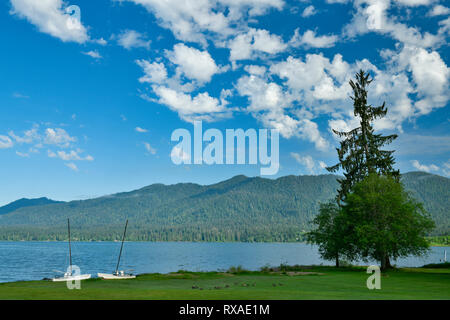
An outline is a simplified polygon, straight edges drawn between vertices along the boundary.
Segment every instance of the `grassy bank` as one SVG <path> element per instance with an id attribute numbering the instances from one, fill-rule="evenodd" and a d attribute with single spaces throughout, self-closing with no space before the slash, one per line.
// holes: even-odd
<path id="1" fill-rule="evenodd" d="M 284 270 L 276 269 L 254 272 L 245 271 L 237 269 L 232 272 L 201 272 L 197 273 L 180 271 L 176 273 L 139 275 L 136 279 L 128 280 L 109 281 L 98 279 L 91 279 L 82 282 L 81 290 L 68 290 L 65 283 L 56 283 L 48 281 L 34 281 L 7 283 L 0 284 L 0 299 L 168 299 L 314 299 L 450 299 L 450 267 L 446 266 L 442 268 L 406 268 L 390 271 L 382 274 L 381 283 L 381 290 L 367 290 L 366 283 L 368 275 L 365 268 L 357 267 L 337 269 L 330 267 L 303 267 L 289 268 Z"/>

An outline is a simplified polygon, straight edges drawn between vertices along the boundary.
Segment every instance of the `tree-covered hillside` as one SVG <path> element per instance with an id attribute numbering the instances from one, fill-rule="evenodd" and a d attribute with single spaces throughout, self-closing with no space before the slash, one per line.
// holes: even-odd
<path id="1" fill-rule="evenodd" d="M 125 219 L 129 218 L 128 240 L 178 241 L 294 241 L 303 240 L 303 233 L 309 229 L 312 218 L 317 214 L 319 203 L 335 197 L 338 184 L 335 175 L 321 175 L 319 176 L 286 176 L 274 180 L 257 177 L 251 178 L 240 176 L 212 185 L 204 186 L 188 183 L 169 185 L 155 184 L 134 191 L 115 194 L 93 199 L 22 207 L 0 216 L 0 240 L 63 240 L 67 238 L 66 221 L 70 218 L 73 237 L 79 240 L 111 240 L 120 238 Z M 424 173 L 413 172 L 404 175 L 403 180 L 407 189 L 411 190 L 430 212 L 437 223 L 438 228 L 434 234 L 449 234 L 450 206 L 450 179 Z"/>

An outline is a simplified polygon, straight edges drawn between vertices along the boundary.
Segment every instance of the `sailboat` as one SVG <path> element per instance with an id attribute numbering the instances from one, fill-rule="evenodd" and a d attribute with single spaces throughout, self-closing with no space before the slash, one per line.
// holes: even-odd
<path id="1" fill-rule="evenodd" d="M 69 264 L 68 271 L 64 273 L 65 274 L 61 277 L 57 277 L 52 279 L 52 281 L 59 282 L 66 281 L 81 280 L 85 280 L 90 278 L 92 276 L 89 274 L 74 274 L 73 270 L 71 252 L 71 248 L 70 227 L 70 222 L 68 218 L 67 223 L 68 221 L 68 226 L 69 246 Z"/>
<path id="2" fill-rule="evenodd" d="M 131 274 L 126 274 L 123 270 L 119 271 L 119 265 L 121 257 L 123 246 L 124 241 L 126 233 L 128 222 L 126 219 L 126 223 L 123 235 L 120 251 L 115 271 L 111 274 L 103 273 L 98 273 L 98 277 L 108 280 L 125 279 L 131 279 L 136 278 L 136 276 Z"/>

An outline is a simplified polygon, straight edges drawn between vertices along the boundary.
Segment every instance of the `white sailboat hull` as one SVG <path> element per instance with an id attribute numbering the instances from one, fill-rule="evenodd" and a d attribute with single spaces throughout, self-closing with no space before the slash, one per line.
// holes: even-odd
<path id="1" fill-rule="evenodd" d="M 91 278 L 91 275 L 89 274 L 84 274 L 82 275 L 68 276 L 57 278 L 53 278 L 52 281 L 57 282 L 73 281 L 78 280 L 85 280 Z"/>
<path id="2" fill-rule="evenodd" d="M 112 280 L 127 279 L 133 279 L 137 277 L 134 275 L 118 275 L 103 273 L 98 273 L 98 277 L 101 278 L 108 280 Z"/>

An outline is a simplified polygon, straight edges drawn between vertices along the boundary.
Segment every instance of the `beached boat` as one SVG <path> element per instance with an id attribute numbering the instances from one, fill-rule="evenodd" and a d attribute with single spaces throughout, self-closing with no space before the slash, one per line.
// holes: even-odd
<path id="1" fill-rule="evenodd" d="M 131 274 L 126 274 L 123 270 L 121 271 L 118 270 L 119 268 L 120 261 L 123 248 L 124 241 L 126 233 L 128 223 L 127 219 L 126 224 L 124 230 L 121 246 L 119 255 L 118 260 L 115 271 L 111 274 L 103 273 L 98 273 L 98 277 L 99 277 L 106 280 L 114 280 L 127 279 L 131 279 L 136 278 L 136 276 Z"/>
<path id="2" fill-rule="evenodd" d="M 68 218 L 68 226 L 69 246 L 69 266 L 67 270 L 62 277 L 56 277 L 52 279 L 52 281 L 57 282 L 68 281 L 81 280 L 85 280 L 90 278 L 92 276 L 89 274 L 77 274 L 77 272 L 76 271 L 74 275 L 74 269 L 79 272 L 79 271 L 78 267 L 74 268 L 72 264 L 71 249 L 70 227 L 70 222 Z"/>
<path id="3" fill-rule="evenodd" d="M 112 273 L 114 274 L 100 273 L 98 273 L 98 277 L 102 278 L 106 280 L 123 279 L 131 279 L 136 278 L 136 276 L 131 274 L 126 274 L 122 271 L 121 271 L 117 273 L 119 274 Z"/>

